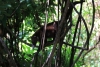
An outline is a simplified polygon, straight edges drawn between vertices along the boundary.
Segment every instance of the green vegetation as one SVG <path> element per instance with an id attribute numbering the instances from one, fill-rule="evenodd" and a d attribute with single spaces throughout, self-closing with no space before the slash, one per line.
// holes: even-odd
<path id="1" fill-rule="evenodd" d="M 71 2 L 68 2 L 70 0 L 0 0 L 0 67 L 73 67 L 99 67 L 100 65 L 99 61 L 100 61 L 99 55 L 100 49 L 95 47 L 100 47 L 97 43 L 99 39 L 99 28 L 100 22 L 99 24 L 100 18 L 98 18 L 100 14 L 100 7 L 98 3 L 99 0 L 95 0 L 95 2 L 91 0 L 91 1 L 77 0 L 71 0 Z M 48 23 L 56 21 L 60 20 L 58 28 L 58 32 L 59 30 L 61 31 L 56 34 L 59 34 L 53 43 L 43 49 L 38 53 L 37 51 L 38 49 L 37 47 L 33 47 L 31 40 L 31 36 L 42 26 L 45 25 L 46 21 Z M 55 50 L 54 48 L 54 52 L 55 53 L 51 54 L 55 44 L 56 46 Z M 50 58 L 53 60 L 47 62 L 45 61 L 49 58 L 50 60 Z M 38 47 L 40 43 L 38 41 L 37 43 Z M 78 4 L 72 4 L 76 2 L 78 2 Z M 66 6 L 67 2 L 69 4 L 66 8 Z M 65 12 L 63 11 L 67 8 L 69 9 L 65 11 Z M 94 18 L 96 23 L 94 25 Z M 95 3 L 95 7 L 94 9 L 94 5 Z M 66 14 L 65 16 L 63 15 Z M 56 40 L 58 39 L 59 41 Z M 94 16 L 95 14 L 95 18 Z"/>

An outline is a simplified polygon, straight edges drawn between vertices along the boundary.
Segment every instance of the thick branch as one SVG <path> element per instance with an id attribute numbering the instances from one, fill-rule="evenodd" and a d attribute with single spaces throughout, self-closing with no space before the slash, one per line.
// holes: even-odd
<path id="1" fill-rule="evenodd" d="M 53 48 L 51 52 L 45 62 L 42 67 L 44 67 L 47 63 L 48 61 L 48 65 L 50 63 L 54 54 L 56 47 L 57 44 L 60 39 L 58 38 L 60 38 L 60 34 L 61 32 L 62 26 L 64 23 L 65 19 L 68 9 L 70 2 L 70 0 L 68 0 L 64 11 L 63 16 L 61 19 L 61 21 L 58 27 L 58 31 L 56 35 L 56 39 L 55 39 Z"/>

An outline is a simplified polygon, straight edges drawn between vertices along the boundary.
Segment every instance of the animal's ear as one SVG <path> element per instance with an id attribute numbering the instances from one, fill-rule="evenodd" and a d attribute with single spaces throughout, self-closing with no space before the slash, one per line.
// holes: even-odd
<path id="1" fill-rule="evenodd" d="M 53 26 L 55 30 L 57 30 L 57 26 L 58 26 L 56 21 L 54 21 Z"/>
<path id="2" fill-rule="evenodd" d="M 53 27 L 55 25 L 55 21 L 54 20 Z"/>

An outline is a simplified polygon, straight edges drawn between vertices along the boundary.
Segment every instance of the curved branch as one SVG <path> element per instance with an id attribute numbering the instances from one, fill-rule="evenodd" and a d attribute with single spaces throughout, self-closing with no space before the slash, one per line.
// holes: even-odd
<path id="1" fill-rule="evenodd" d="M 93 20 L 92 24 L 93 22 L 92 26 L 94 26 L 93 23 L 94 25 L 94 19 L 95 15 L 94 17 L 95 13 L 94 15 L 95 11 L 94 0 L 92 0 L 93 8 Z M 74 65 L 80 57 L 84 50 L 81 50 L 78 56 L 74 62 L 72 66 L 73 67 Z M 86 39 L 89 39 L 90 38 L 90 35 L 92 33 L 92 31 L 93 27 L 92 27 L 90 33 L 90 34 L 89 33 L 88 36 L 89 38 Z M 87 42 L 82 46 L 85 47 L 87 43 Z"/>
<path id="2" fill-rule="evenodd" d="M 94 0 L 92 0 L 93 8 L 93 12 L 92 23 L 92 27 L 90 31 L 90 37 L 94 26 L 95 16 L 95 9 Z"/>

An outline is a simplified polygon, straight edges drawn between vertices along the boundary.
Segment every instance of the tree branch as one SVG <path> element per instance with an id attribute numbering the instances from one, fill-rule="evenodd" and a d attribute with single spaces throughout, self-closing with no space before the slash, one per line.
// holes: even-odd
<path id="1" fill-rule="evenodd" d="M 9 64 L 15 67 L 17 67 L 17 66 L 12 56 L 4 42 L 0 36 L 0 41 L 2 46 L 3 46 L 5 51 L 7 52 L 9 56 L 9 61 L 8 59 Z"/>
<path id="2" fill-rule="evenodd" d="M 65 9 L 63 15 L 61 19 L 61 21 L 58 27 L 58 32 L 57 30 L 56 38 L 53 44 L 54 44 L 53 48 L 51 52 L 46 60 L 42 66 L 43 67 L 48 63 L 48 65 L 51 61 L 53 57 L 57 44 L 58 43 L 60 39 L 59 40 L 60 36 L 61 30 L 65 20 L 66 15 L 68 11 L 68 8 L 70 4 L 70 0 L 67 0 L 67 5 L 66 3 Z"/>

